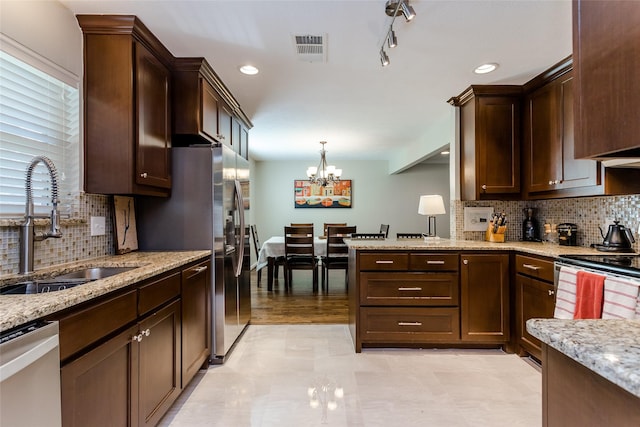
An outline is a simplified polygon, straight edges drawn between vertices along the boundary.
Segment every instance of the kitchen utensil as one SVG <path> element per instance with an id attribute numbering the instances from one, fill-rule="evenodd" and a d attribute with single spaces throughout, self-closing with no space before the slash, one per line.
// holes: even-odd
<path id="1" fill-rule="evenodd" d="M 523 235 L 522 241 L 540 241 L 540 237 L 538 221 L 534 217 L 535 208 L 526 208 L 522 211 L 524 211 L 525 218 L 522 225 Z"/>
<path id="2" fill-rule="evenodd" d="M 609 251 L 613 252 L 618 251 L 627 251 L 631 249 L 632 244 L 635 240 L 630 230 L 624 226 L 619 224 L 619 221 L 614 221 L 614 224 L 609 225 L 608 231 L 605 237 L 603 230 L 599 227 L 603 240 L 603 244 L 592 245 L 597 249 L 603 251 Z"/>
<path id="3" fill-rule="evenodd" d="M 558 239 L 559 245 L 568 246 L 577 246 L 577 225 L 572 223 L 562 223 L 557 226 L 558 234 Z"/>

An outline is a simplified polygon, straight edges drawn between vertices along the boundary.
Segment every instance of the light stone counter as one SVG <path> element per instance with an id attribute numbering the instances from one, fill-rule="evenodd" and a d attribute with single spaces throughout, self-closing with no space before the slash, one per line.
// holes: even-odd
<path id="1" fill-rule="evenodd" d="M 0 332 L 43 317 L 143 280 L 211 255 L 211 251 L 205 250 L 199 251 L 149 252 L 134 252 L 122 255 L 107 256 L 79 261 L 41 269 L 28 276 L 10 275 L 0 276 L 0 287 L 19 282 L 29 280 L 46 278 L 84 268 L 93 267 L 139 267 L 116 275 L 84 284 L 68 289 L 49 293 L 22 295 L 0 295 Z"/>
<path id="2" fill-rule="evenodd" d="M 482 241 L 440 239 L 433 242 L 425 242 L 424 239 L 396 239 L 391 238 L 383 240 L 363 239 L 345 239 L 345 243 L 351 248 L 361 250 L 466 250 L 489 251 L 493 250 L 498 251 L 517 251 L 536 255 L 552 257 L 557 257 L 561 255 L 573 255 L 606 254 L 590 248 L 575 246 L 562 246 L 555 244 L 548 244 L 536 242 L 513 242 L 497 243 Z"/>
<path id="3" fill-rule="evenodd" d="M 550 346 L 639 398 L 640 396 L 640 320 L 571 320 L 549 319 L 528 319 L 527 324 L 527 330 L 534 336 Z"/>

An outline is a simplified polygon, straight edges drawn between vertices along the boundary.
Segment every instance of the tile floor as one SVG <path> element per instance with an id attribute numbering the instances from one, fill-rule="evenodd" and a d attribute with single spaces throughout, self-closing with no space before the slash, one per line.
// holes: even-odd
<path id="1" fill-rule="evenodd" d="M 163 419 L 159 426 L 291 427 L 324 425 L 333 426 L 399 426 L 403 427 L 424 426 L 436 427 L 479 426 L 541 426 L 541 374 L 537 368 L 519 357 L 496 350 L 431 350 L 369 349 L 360 354 L 355 354 L 347 325 L 336 325 L 251 325 L 225 364 L 200 372 Z M 314 386 L 321 391 L 315 401 L 310 397 L 309 388 Z M 343 397 L 334 398 L 333 386 L 343 390 Z M 334 410 L 322 410 L 327 406 L 335 406 Z M 332 401 L 324 405 L 326 395 Z"/>

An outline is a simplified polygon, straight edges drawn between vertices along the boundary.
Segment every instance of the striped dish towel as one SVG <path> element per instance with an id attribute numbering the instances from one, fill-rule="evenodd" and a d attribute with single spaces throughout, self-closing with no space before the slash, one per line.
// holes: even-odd
<path id="1" fill-rule="evenodd" d="M 604 300 L 602 316 L 603 319 L 613 319 L 617 318 L 628 319 L 633 319 L 636 315 L 636 307 L 638 303 L 638 298 L 640 282 L 622 278 L 614 277 L 606 277 L 604 284 Z"/>
<path id="2" fill-rule="evenodd" d="M 574 315 L 576 298 L 577 270 L 573 268 L 565 266 L 562 266 L 560 270 L 558 281 L 558 287 L 556 295 L 556 303 L 554 313 L 554 318 L 561 319 L 573 319 Z"/>

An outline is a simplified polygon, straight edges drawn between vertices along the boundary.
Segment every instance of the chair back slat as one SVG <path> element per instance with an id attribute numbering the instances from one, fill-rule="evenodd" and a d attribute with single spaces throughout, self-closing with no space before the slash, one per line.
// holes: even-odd
<path id="1" fill-rule="evenodd" d="M 256 255 L 256 257 L 258 257 L 261 246 L 259 239 L 256 225 L 251 225 L 250 227 L 252 238 L 254 248 Z"/>
<path id="2" fill-rule="evenodd" d="M 399 239 L 419 239 L 423 237 L 422 233 L 397 233 L 396 238 Z"/>
<path id="3" fill-rule="evenodd" d="M 353 233 L 351 237 L 352 239 L 369 240 L 367 239 L 380 240 L 384 240 L 386 236 L 382 233 Z"/>

